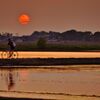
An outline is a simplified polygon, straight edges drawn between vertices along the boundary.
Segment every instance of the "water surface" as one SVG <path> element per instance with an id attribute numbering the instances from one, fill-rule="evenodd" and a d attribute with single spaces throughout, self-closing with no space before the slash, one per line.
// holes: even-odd
<path id="1" fill-rule="evenodd" d="M 54 70 L 52 71 L 51 69 L 47 70 L 45 69 L 41 70 L 32 68 L 30 69 L 0 69 L 0 91 L 10 92 L 12 91 L 19 92 L 19 91 L 23 93 L 43 93 L 62 94 L 82 95 L 95 95 L 100 96 L 100 69 L 90 70 L 76 70 L 58 71 L 61 69 Z M 84 67 L 82 64 L 80 67 Z M 68 66 L 64 66 L 65 67 L 70 67 Z M 63 66 L 59 66 L 59 67 L 63 67 Z M 76 66 L 76 68 L 78 67 L 80 66 Z M 93 68 L 93 65 L 92 66 Z"/>
<path id="2" fill-rule="evenodd" d="M 18 57 L 21 58 L 99 58 L 100 56 L 100 52 L 18 52 Z M 0 53 L 1 55 L 1 51 Z M 1 56 L 0 55 L 0 57 L 1 57 Z"/>

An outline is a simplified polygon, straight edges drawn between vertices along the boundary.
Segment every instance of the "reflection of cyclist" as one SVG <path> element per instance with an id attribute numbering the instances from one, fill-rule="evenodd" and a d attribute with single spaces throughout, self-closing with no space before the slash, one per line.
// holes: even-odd
<path id="1" fill-rule="evenodd" d="M 11 57 L 16 46 L 15 42 L 10 38 L 8 40 L 9 52 L 10 55 L 8 56 Z"/>
<path id="2" fill-rule="evenodd" d="M 9 80 L 8 85 L 8 91 L 12 89 L 14 85 L 13 75 L 11 71 L 10 71 L 8 75 L 8 82 Z"/>

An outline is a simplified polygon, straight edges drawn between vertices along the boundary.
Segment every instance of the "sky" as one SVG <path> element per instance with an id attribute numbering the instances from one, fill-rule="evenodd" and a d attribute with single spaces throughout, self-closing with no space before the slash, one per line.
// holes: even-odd
<path id="1" fill-rule="evenodd" d="M 93 32 L 100 31 L 100 0 L 0 0 L 0 32 L 6 32 L 17 33 L 20 35 L 30 35 L 32 32 L 37 31 L 45 31 L 49 32 L 50 31 L 63 32 L 71 29 L 75 29 L 81 31 L 91 31 Z M 27 25 L 23 25 L 19 23 L 18 19 L 21 14 L 28 14 L 30 17 L 30 21 Z"/>

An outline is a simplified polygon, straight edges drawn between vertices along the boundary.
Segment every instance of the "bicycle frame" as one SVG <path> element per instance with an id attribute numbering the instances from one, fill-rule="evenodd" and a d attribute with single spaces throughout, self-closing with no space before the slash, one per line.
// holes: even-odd
<path id="1" fill-rule="evenodd" d="M 16 51 L 2 51 L 1 56 L 2 59 L 13 59 L 11 58 L 15 59 L 18 58 L 18 52 Z"/>

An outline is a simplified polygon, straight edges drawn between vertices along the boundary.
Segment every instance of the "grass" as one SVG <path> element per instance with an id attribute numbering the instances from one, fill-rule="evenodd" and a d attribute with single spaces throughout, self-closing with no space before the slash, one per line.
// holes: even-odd
<path id="1" fill-rule="evenodd" d="M 30 43 L 17 43 L 16 50 L 19 51 L 81 51 L 96 50 L 100 50 L 100 45 L 98 44 L 89 44 L 91 45 L 87 44 L 75 44 L 77 45 L 73 44 L 75 45 L 71 44 L 46 44 L 45 47 L 40 48 L 35 44 L 37 43 L 28 42 Z M 0 43 L 0 51 L 4 50 L 8 50 L 6 49 L 8 48 L 6 43 Z"/>

